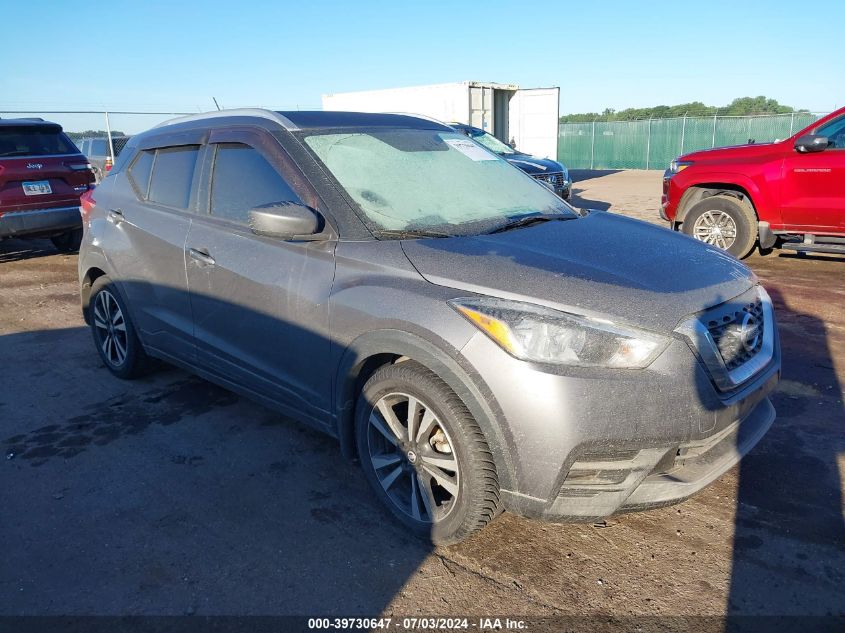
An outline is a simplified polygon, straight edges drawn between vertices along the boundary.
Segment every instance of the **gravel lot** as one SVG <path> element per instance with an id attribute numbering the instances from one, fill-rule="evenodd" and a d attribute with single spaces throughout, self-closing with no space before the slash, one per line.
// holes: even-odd
<path id="1" fill-rule="evenodd" d="M 0 481 L 0 614 L 205 614 L 604 615 L 845 614 L 845 525 L 843 521 L 843 479 L 845 475 L 845 302 L 845 261 L 822 257 L 752 256 L 748 261 L 775 298 L 784 348 L 783 380 L 775 399 L 779 417 L 769 434 L 743 463 L 694 499 L 671 508 L 610 518 L 605 524 L 547 524 L 506 515 L 461 546 L 433 550 L 406 537 L 380 510 L 357 468 L 343 460 L 334 442 L 226 391 L 171 368 L 135 383 L 113 379 L 100 363 L 78 309 L 75 256 L 57 255 L 48 241 L 0 243 Z M 657 220 L 660 172 L 576 173 L 576 204 Z"/>

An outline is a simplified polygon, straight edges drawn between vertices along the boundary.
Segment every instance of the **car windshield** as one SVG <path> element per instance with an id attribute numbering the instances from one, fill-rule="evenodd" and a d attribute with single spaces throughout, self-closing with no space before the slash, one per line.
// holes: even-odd
<path id="1" fill-rule="evenodd" d="M 492 227 L 522 216 L 544 214 L 575 216 L 574 210 L 551 191 L 499 157 L 456 132 L 413 129 L 307 132 L 303 139 L 319 160 L 360 208 L 366 224 L 374 231 L 428 231 L 451 235 L 466 235 L 486 232 Z"/>
<path id="2" fill-rule="evenodd" d="M 475 129 L 468 129 L 467 132 L 471 138 L 497 154 L 510 155 L 518 153 L 514 149 L 494 136 L 481 130 Z"/>

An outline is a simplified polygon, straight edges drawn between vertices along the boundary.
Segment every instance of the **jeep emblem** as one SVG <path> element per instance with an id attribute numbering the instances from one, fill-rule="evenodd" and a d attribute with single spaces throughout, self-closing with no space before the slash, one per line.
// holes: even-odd
<path id="1" fill-rule="evenodd" d="M 41 169 L 44 165 L 40 163 L 28 163 L 27 165 L 27 169 Z"/>

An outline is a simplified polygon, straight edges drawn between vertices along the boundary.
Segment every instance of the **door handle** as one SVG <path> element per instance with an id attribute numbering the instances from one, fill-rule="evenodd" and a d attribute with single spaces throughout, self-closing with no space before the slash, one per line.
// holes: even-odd
<path id="1" fill-rule="evenodd" d="M 189 256 L 194 260 L 198 262 L 200 266 L 211 266 L 215 265 L 215 259 L 208 253 L 201 249 L 189 248 Z"/>
<path id="2" fill-rule="evenodd" d="M 123 213 L 121 209 L 117 208 L 118 209 L 109 209 L 107 216 L 108 221 L 116 225 L 120 224 L 125 218 Z"/>

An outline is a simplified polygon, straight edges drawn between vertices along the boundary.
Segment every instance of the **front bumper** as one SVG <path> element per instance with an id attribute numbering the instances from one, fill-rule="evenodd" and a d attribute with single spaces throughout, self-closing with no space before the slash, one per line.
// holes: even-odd
<path id="1" fill-rule="evenodd" d="M 501 493 L 506 508 L 516 514 L 553 521 L 588 521 L 622 512 L 676 503 L 699 491 L 727 471 L 761 439 L 776 415 L 768 397 L 778 382 L 780 371 L 780 349 L 777 345 L 769 364 L 734 392 L 719 391 L 707 370 L 683 341 L 675 339 L 652 365 L 643 370 L 563 369 L 554 374 L 508 356 L 480 332 L 461 350 L 497 406 L 510 482 Z"/>
<path id="2" fill-rule="evenodd" d="M 0 238 L 56 233 L 81 228 L 82 222 L 80 210 L 78 206 L 11 212 L 0 215 Z"/>

